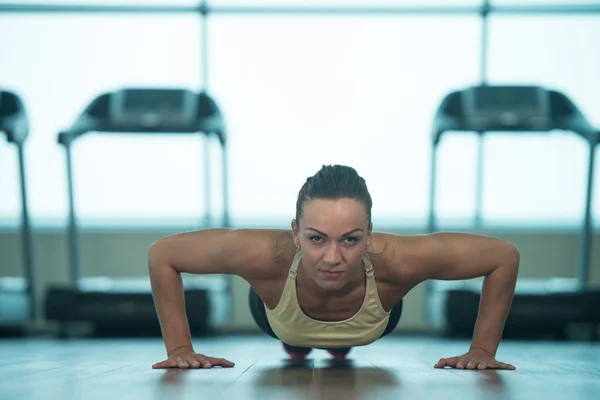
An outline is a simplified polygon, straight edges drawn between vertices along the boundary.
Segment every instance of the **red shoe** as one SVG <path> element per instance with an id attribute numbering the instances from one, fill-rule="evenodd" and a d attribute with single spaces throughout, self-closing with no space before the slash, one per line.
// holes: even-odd
<path id="1" fill-rule="evenodd" d="M 291 359 L 296 360 L 304 360 L 308 354 L 310 354 L 312 350 L 312 348 L 308 348 L 306 351 L 305 348 L 302 348 L 304 351 L 299 351 L 295 348 L 291 346 L 289 346 L 282 342 L 283 347 L 285 351 L 290 357 Z"/>
<path id="2" fill-rule="evenodd" d="M 334 360 L 345 360 L 347 355 L 350 351 L 350 348 L 346 349 L 339 349 L 338 351 L 330 349 L 327 350 L 328 353 L 332 356 Z"/>

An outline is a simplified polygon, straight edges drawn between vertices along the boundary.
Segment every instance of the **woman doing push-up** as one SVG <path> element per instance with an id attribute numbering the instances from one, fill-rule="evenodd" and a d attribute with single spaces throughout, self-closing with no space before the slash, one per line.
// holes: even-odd
<path id="1" fill-rule="evenodd" d="M 485 276 L 480 305 L 471 344 L 464 354 L 440 359 L 434 366 L 438 368 L 450 367 L 460 369 L 516 369 L 512 365 L 499 362 L 495 358 L 513 296 L 519 267 L 519 252 L 513 244 L 500 239 L 481 235 L 447 232 L 419 235 L 401 235 L 373 232 L 371 218 L 372 201 L 364 179 L 351 166 L 325 166 L 305 182 L 298 194 L 295 217 L 291 223 L 291 230 L 264 229 L 210 229 L 187 232 L 165 237 L 153 243 L 149 250 L 149 271 L 154 299 L 168 356 L 165 361 L 154 364 L 153 368 L 191 368 L 234 367 L 234 362 L 194 352 L 185 309 L 181 273 L 200 274 L 234 274 L 250 283 L 249 304 L 255 322 L 267 334 L 279 340 L 292 358 L 303 358 L 314 349 L 325 349 L 335 358 L 344 358 L 353 347 L 368 345 L 393 331 L 401 316 L 402 300 L 410 290 L 426 280 L 459 280 Z"/>

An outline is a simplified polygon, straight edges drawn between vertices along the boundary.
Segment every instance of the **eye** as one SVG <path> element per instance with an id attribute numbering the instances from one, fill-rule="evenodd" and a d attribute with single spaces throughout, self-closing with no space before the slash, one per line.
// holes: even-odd
<path id="1" fill-rule="evenodd" d="M 352 237 L 348 237 L 344 239 L 347 241 L 350 241 L 347 243 L 353 244 L 359 241 L 357 240 L 359 239 Z"/>
<path id="2" fill-rule="evenodd" d="M 322 238 L 319 236 L 312 236 L 308 239 L 311 241 L 315 242 L 319 242 Z"/>

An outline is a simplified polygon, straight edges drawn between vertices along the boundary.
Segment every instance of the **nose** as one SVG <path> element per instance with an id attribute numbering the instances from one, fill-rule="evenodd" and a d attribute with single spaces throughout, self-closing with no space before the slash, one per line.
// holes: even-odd
<path id="1" fill-rule="evenodd" d="M 341 255 L 340 253 L 338 244 L 334 242 L 333 242 L 327 246 L 323 259 L 323 261 L 329 264 L 336 264 L 340 262 Z"/>

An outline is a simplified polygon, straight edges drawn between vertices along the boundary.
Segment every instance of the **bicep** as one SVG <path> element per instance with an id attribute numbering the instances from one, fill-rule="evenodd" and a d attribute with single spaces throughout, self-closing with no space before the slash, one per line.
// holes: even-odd
<path id="1" fill-rule="evenodd" d="M 516 247 L 511 243 L 502 239 L 489 236 L 463 233 L 438 233 L 430 235 L 432 250 L 432 264 L 428 271 L 429 277 L 433 279 L 448 280 L 471 279 L 488 275 L 497 268 L 503 265 L 518 263 L 519 253 Z"/>
<path id="2" fill-rule="evenodd" d="M 420 281 L 428 279 L 451 280 L 469 279 L 487 275 L 500 265 L 518 260 L 519 254 L 515 246 L 504 240 L 488 236 L 463 233 L 442 232 L 438 233 L 401 237 L 395 240 L 398 257 L 395 267 L 407 269 L 410 274 Z"/>
<path id="3" fill-rule="evenodd" d="M 180 233 L 165 237 L 152 244 L 149 251 L 149 264 L 167 264 L 179 272 L 197 274 L 228 274 L 243 275 L 250 269 L 254 268 L 264 262 L 271 251 L 270 239 L 258 231 L 245 229 L 234 229 L 217 228 Z"/>

